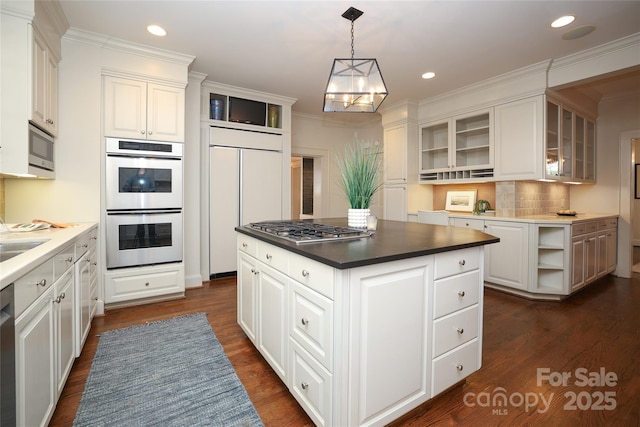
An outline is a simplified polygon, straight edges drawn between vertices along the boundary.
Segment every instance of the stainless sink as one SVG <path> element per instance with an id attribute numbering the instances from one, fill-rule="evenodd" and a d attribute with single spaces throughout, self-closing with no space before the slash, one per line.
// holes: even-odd
<path id="1" fill-rule="evenodd" d="M 40 245 L 46 242 L 48 240 L 38 240 L 36 241 L 10 241 L 0 242 L 0 263 L 23 253 Z"/>

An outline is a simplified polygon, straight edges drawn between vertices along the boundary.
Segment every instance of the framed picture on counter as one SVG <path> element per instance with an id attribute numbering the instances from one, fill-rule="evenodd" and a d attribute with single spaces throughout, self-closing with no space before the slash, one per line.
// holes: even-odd
<path id="1" fill-rule="evenodd" d="M 477 190 L 461 190 L 457 191 L 447 191 L 446 200 L 446 204 L 445 208 L 447 211 L 451 211 L 472 212 L 476 201 Z"/>

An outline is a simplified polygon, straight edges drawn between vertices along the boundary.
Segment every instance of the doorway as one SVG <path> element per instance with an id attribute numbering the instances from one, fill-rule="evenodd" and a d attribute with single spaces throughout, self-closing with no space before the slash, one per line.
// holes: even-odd
<path id="1" fill-rule="evenodd" d="M 620 214 L 618 226 L 618 261 L 615 275 L 626 278 L 631 278 L 633 265 L 635 261 L 634 253 L 637 252 L 634 245 L 636 233 L 634 228 L 640 228 L 640 207 L 640 199 L 635 199 L 635 186 L 636 182 L 635 169 L 635 163 L 640 160 L 636 153 L 640 154 L 640 129 L 621 133 L 620 138 L 620 194 L 619 198 L 620 208 Z M 634 208 L 637 202 L 638 207 Z"/>
<path id="2" fill-rule="evenodd" d="M 322 200 L 323 176 L 324 156 L 312 155 L 293 155 L 291 159 L 291 219 L 306 219 L 322 217 Z"/>

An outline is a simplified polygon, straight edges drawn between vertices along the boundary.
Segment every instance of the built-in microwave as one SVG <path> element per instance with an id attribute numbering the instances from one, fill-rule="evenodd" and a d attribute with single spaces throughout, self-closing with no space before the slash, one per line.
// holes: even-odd
<path id="1" fill-rule="evenodd" d="M 38 168 L 53 172 L 54 170 L 54 138 L 50 135 L 30 123 L 29 124 L 29 135 L 28 139 L 29 151 L 29 165 Z"/>

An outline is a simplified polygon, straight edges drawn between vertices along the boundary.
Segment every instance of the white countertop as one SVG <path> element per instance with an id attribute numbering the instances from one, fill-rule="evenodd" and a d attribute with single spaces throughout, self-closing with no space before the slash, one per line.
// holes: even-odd
<path id="1" fill-rule="evenodd" d="M 0 290 L 4 288 L 64 248 L 76 238 L 97 225 L 96 223 L 78 223 L 77 225 L 66 228 L 51 228 L 43 230 L 24 232 L 13 232 L 0 234 L 0 242 L 38 241 L 47 240 L 44 243 L 10 259 L 0 263 Z M 9 228 L 13 224 L 7 224 Z"/>
<path id="2" fill-rule="evenodd" d="M 535 215 L 515 217 L 508 217 L 489 215 L 474 215 L 470 213 L 454 212 L 449 212 L 449 218 L 462 218 L 488 220 L 493 220 L 517 222 L 536 223 L 570 224 L 574 224 L 587 221 L 611 218 L 616 218 L 620 215 L 614 214 L 580 213 L 575 216 L 562 216 L 555 214 Z"/>

